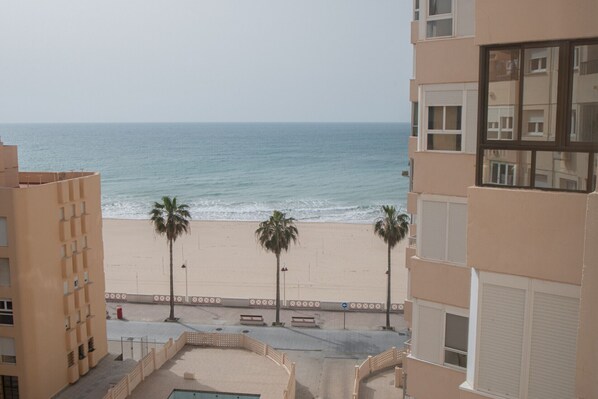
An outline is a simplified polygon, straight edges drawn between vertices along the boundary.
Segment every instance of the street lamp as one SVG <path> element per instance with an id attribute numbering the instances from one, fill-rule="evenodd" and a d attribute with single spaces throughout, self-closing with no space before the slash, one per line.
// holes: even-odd
<path id="1" fill-rule="evenodd" d="M 283 272 L 283 306 L 287 307 L 286 306 L 286 273 L 288 270 L 285 263 L 285 266 L 284 264 L 282 269 L 281 267 L 281 272 Z"/>
<path id="2" fill-rule="evenodd" d="M 188 278 L 187 267 L 185 263 L 183 263 L 181 267 L 182 268 L 185 270 L 185 302 L 188 303 Z"/>

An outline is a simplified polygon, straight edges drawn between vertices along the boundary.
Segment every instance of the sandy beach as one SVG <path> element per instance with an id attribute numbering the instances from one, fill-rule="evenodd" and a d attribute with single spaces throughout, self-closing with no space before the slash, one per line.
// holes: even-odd
<path id="1" fill-rule="evenodd" d="M 356 224 L 298 223 L 299 243 L 282 255 L 282 264 L 288 268 L 285 285 L 281 274 L 281 299 L 286 284 L 286 300 L 350 301 L 385 302 L 387 252 L 385 243 L 374 234 L 372 225 Z M 258 222 L 236 222 L 192 221 L 190 233 L 176 241 L 174 249 L 174 289 L 176 295 L 185 296 L 185 269 L 180 268 L 184 262 L 187 266 L 188 294 L 229 298 L 275 298 L 275 256 L 260 248 L 253 236 Z M 168 250 L 165 238 L 155 234 L 149 220 L 104 219 L 103 228 L 106 288 L 107 292 L 134 294 L 168 294 Z M 406 296 L 407 284 L 407 271 L 404 266 L 406 239 L 392 250 L 392 303 L 402 303 Z"/>

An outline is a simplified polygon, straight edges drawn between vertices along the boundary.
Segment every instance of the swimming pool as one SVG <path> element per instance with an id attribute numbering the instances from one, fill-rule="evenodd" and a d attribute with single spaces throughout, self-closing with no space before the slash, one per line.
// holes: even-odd
<path id="1" fill-rule="evenodd" d="M 249 394 L 229 393 L 208 392 L 204 391 L 175 390 L 173 391 L 167 399 L 259 399 L 260 395 Z"/>

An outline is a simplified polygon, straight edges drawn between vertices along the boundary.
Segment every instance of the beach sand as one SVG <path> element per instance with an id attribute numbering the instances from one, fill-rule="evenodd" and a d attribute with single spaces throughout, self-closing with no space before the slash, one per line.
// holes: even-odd
<path id="1" fill-rule="evenodd" d="M 286 285 L 281 272 L 281 301 L 286 287 L 286 300 L 310 300 L 340 302 L 386 302 L 387 247 L 381 239 L 374 235 L 372 225 L 353 224 L 312 223 L 297 223 L 300 243 L 291 247 L 289 252 L 281 255 L 281 267 L 286 264 Z M 174 285 L 175 295 L 185 296 L 185 269 L 180 268 L 183 263 L 187 264 L 188 296 L 212 296 L 226 298 L 275 299 L 275 256 L 258 247 L 254 234 L 259 222 L 192 221 L 190 233 L 178 239 L 174 246 Z M 137 294 L 169 294 L 169 256 L 165 237 L 156 235 L 148 220 L 104 219 L 103 226 L 106 292 Z M 392 303 L 403 303 L 407 293 L 407 271 L 404 266 L 406 239 L 392 250 Z"/>

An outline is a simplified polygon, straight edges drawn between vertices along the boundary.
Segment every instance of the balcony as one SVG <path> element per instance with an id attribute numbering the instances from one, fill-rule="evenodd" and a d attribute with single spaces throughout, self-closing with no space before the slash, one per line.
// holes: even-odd
<path id="1" fill-rule="evenodd" d="M 407 212 L 413 215 L 413 214 L 417 214 L 417 206 L 418 194 L 413 192 L 409 192 L 407 196 Z"/>
<path id="2" fill-rule="evenodd" d="M 71 225 L 70 221 L 66 220 L 64 220 L 59 222 L 59 228 L 60 238 L 62 242 L 69 240 L 71 237 Z"/>
<path id="3" fill-rule="evenodd" d="M 76 363 L 74 365 L 69 367 L 68 370 L 68 380 L 70 384 L 72 384 L 76 382 L 79 378 L 79 369 Z"/>
<path id="4" fill-rule="evenodd" d="M 415 44 L 418 41 L 419 21 L 411 21 L 411 27 L 410 25 L 411 31 L 411 37 L 410 35 L 411 44 Z"/>
<path id="5" fill-rule="evenodd" d="M 73 237 L 79 237 L 81 234 L 81 218 L 79 217 L 73 217 L 70 219 L 71 227 L 71 233 Z"/>
<path id="6" fill-rule="evenodd" d="M 89 361 L 87 357 L 82 357 L 84 358 L 79 359 L 78 364 L 78 371 L 79 375 L 83 376 L 84 375 L 89 371 Z"/>
<path id="7" fill-rule="evenodd" d="M 584 247 L 584 232 L 586 213 L 587 194 L 517 189 L 502 189 L 483 187 L 471 187 L 468 191 L 468 226 L 467 253 L 468 265 L 480 270 L 509 274 L 578 285 L 581 283 Z"/>
<path id="8" fill-rule="evenodd" d="M 73 351 L 77 349 L 77 339 L 76 328 L 71 327 L 70 329 L 66 330 L 66 345 L 67 351 Z"/>
<path id="9" fill-rule="evenodd" d="M 475 185 L 475 155 L 463 153 L 425 152 L 416 152 L 414 158 L 415 166 L 413 180 L 413 191 L 417 193 L 421 193 L 463 197 L 467 197 L 467 187 Z"/>
<path id="10" fill-rule="evenodd" d="M 411 257 L 411 276 L 410 281 L 411 295 L 416 298 L 423 299 L 438 303 L 442 303 L 463 308 L 469 308 L 470 281 L 471 271 L 469 268 L 461 266 L 455 266 L 439 262 L 430 261 L 417 257 Z"/>
<path id="11" fill-rule="evenodd" d="M 75 308 L 75 297 L 73 292 L 71 292 L 66 295 L 65 294 L 63 298 L 64 312 L 65 315 L 68 315 L 74 312 Z"/>
<path id="12" fill-rule="evenodd" d="M 64 279 L 68 279 L 73 273 L 73 261 L 72 257 L 66 257 L 61 260 L 62 271 L 62 276 Z"/>

